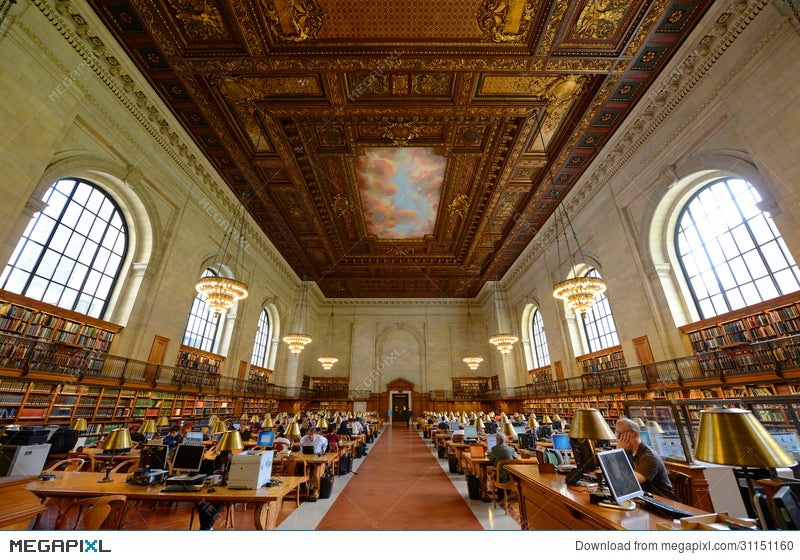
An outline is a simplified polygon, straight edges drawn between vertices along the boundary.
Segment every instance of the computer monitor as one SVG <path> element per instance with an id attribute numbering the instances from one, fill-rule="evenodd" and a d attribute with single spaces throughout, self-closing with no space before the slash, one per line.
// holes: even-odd
<path id="1" fill-rule="evenodd" d="M 201 467 L 202 462 L 205 449 L 204 446 L 180 444 L 177 447 L 172 464 L 172 471 L 186 473 L 199 472 Z"/>
<path id="2" fill-rule="evenodd" d="M 465 438 L 473 438 L 477 436 L 477 427 L 473 425 L 468 425 L 464 426 L 464 434 Z"/>
<path id="3" fill-rule="evenodd" d="M 559 451 L 571 451 L 572 447 L 570 442 L 570 438 L 568 434 L 553 434 L 552 439 L 553 449 Z"/>
<path id="4" fill-rule="evenodd" d="M 486 436 L 487 448 L 489 450 L 490 450 L 497 444 L 496 442 L 497 438 L 496 434 L 490 434 Z"/>
<path id="5" fill-rule="evenodd" d="M 585 473 L 593 472 L 597 467 L 597 460 L 591 440 L 587 439 L 570 438 L 570 444 L 576 467 L 568 476 L 566 480 L 568 485 L 577 485 Z"/>
<path id="6" fill-rule="evenodd" d="M 203 438 L 203 433 L 200 431 L 192 431 L 185 434 L 183 438 L 182 443 L 188 445 L 198 445 L 202 446 Z"/>
<path id="7" fill-rule="evenodd" d="M 774 509 L 777 519 L 777 526 L 781 529 L 792 530 L 796 530 L 800 529 L 800 507 L 797 499 L 790 487 L 785 485 L 778 488 L 775 492 L 772 499 Z"/>
<path id="8" fill-rule="evenodd" d="M 449 429 L 452 431 L 458 430 L 460 425 L 460 423 L 458 422 L 449 422 Z"/>
<path id="9" fill-rule="evenodd" d="M 536 439 L 535 434 L 531 433 L 519 433 L 519 446 L 524 449 L 532 450 L 536 448 Z"/>
<path id="10" fill-rule="evenodd" d="M 146 444 L 142 446 L 140 454 L 139 467 L 142 470 L 166 470 L 168 447 L 164 445 L 158 445 Z"/>
<path id="11" fill-rule="evenodd" d="M 643 491 L 636 477 L 631 463 L 625 450 L 620 448 L 596 453 L 596 457 L 599 464 L 612 498 L 618 505 L 626 501 L 643 495 Z"/>
<path id="12" fill-rule="evenodd" d="M 525 433 L 527 429 L 527 425 L 521 424 L 523 425 L 514 425 L 513 427 L 516 434 L 521 434 Z"/>
<path id="13" fill-rule="evenodd" d="M 484 425 L 484 430 L 486 434 L 495 434 L 497 433 L 498 425 L 496 422 L 492 421 L 490 422 L 485 422 Z"/>
<path id="14" fill-rule="evenodd" d="M 552 427 L 549 425 L 540 425 L 539 430 L 539 437 L 542 438 L 550 438 L 552 434 Z"/>
<path id="15" fill-rule="evenodd" d="M 260 431 L 258 435 L 257 442 L 257 447 L 272 447 L 274 443 L 275 436 L 275 432 L 270 430 L 271 431 Z"/>

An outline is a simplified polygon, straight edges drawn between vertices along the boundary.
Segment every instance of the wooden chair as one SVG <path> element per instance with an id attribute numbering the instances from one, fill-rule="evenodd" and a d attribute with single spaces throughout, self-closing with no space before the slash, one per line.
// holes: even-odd
<path id="1" fill-rule="evenodd" d="M 306 487 L 306 500 L 308 500 L 310 493 L 310 469 L 308 464 L 302 456 L 298 455 L 292 455 L 287 458 L 284 463 L 284 476 L 299 476 L 304 478 L 301 484 L 304 483 Z M 296 504 L 299 505 L 301 486 L 299 483 L 295 489 L 296 495 Z"/>
<path id="2" fill-rule="evenodd" d="M 286 442 L 275 442 L 274 445 L 274 449 L 277 453 L 278 452 L 286 450 L 290 448 L 291 444 L 287 444 Z"/>
<path id="3" fill-rule="evenodd" d="M 74 472 L 82 470 L 83 467 L 86 462 L 84 458 L 70 458 L 68 459 L 60 460 L 49 467 L 46 471 L 47 473 L 51 473 L 55 471 L 66 472 Z"/>
<path id="4" fill-rule="evenodd" d="M 123 461 L 114 466 L 110 472 L 113 473 L 130 473 L 135 471 L 138 467 L 139 463 L 139 459 L 128 459 L 130 460 Z"/>
<path id="5" fill-rule="evenodd" d="M 675 471 L 668 471 L 669 478 L 673 488 L 673 492 L 681 503 L 689 505 L 692 505 L 691 494 L 692 485 L 691 482 L 691 477 L 683 473 Z"/>
<path id="6" fill-rule="evenodd" d="M 98 497 L 82 499 L 73 503 L 56 525 L 57 531 L 66 529 L 73 530 L 114 530 L 119 529 L 122 523 L 127 499 L 125 495 L 110 495 Z"/>
<path id="7" fill-rule="evenodd" d="M 498 501 L 498 489 L 504 490 L 504 497 L 502 501 L 502 506 L 506 515 L 508 514 L 509 498 L 512 493 L 517 493 L 517 483 L 512 481 L 504 482 L 501 479 L 502 469 L 507 465 L 521 463 L 521 461 L 512 459 L 500 460 L 494 467 L 489 467 L 487 472 L 493 486 L 492 497 L 493 508 L 497 506 Z"/>

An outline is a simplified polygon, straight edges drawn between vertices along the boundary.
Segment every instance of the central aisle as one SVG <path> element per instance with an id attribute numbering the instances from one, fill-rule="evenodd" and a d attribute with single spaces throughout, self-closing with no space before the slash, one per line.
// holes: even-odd
<path id="1" fill-rule="evenodd" d="M 367 457 L 352 478 L 317 526 L 317 530 L 482 530 L 481 524 L 472 512 L 417 432 L 410 426 L 387 427 L 371 448 Z"/>

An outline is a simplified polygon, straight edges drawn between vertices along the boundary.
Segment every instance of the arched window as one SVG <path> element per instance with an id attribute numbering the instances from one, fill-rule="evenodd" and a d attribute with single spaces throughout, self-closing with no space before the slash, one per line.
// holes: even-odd
<path id="1" fill-rule="evenodd" d="M 258 329 L 256 334 L 251 363 L 257 367 L 268 368 L 268 360 L 271 338 L 271 323 L 268 310 L 263 308 L 258 323 Z"/>
<path id="2" fill-rule="evenodd" d="M 589 352 L 593 352 L 614 346 L 619 345 L 619 340 L 615 323 L 608 298 L 604 294 L 600 294 L 597 299 L 592 308 L 582 316 L 584 331 L 589 348 Z M 585 276 L 590 277 L 601 277 L 596 269 L 591 268 L 586 272 Z"/>
<path id="3" fill-rule="evenodd" d="M 205 299 L 204 295 L 198 293 L 193 300 L 182 341 L 183 345 L 209 352 L 214 352 L 216 349 L 217 338 L 219 330 L 221 315 L 214 314 L 209 307 Z M 207 268 L 201 277 L 212 276 L 216 276 L 217 272 L 211 268 Z"/>
<path id="4" fill-rule="evenodd" d="M 746 180 L 739 178 L 726 178 L 712 183 L 698 191 L 687 203 L 679 215 L 675 235 L 676 248 L 681 266 L 701 318 L 708 318 L 795 291 L 800 289 L 800 272 L 768 212 L 758 208 L 761 197 L 756 189 Z"/>
<path id="5" fill-rule="evenodd" d="M 127 251 L 127 226 L 118 205 L 95 185 L 80 179 L 64 178 L 51 185 L 42 200 L 48 207 L 34 215 L 18 243 L 0 279 L 0 288 L 94 317 L 102 319 Z"/>
<path id="6" fill-rule="evenodd" d="M 546 336 L 543 327 L 543 322 L 541 314 L 538 308 L 534 310 L 531 322 L 531 341 L 532 353 L 534 364 L 534 368 L 544 367 L 550 365 L 550 361 L 549 350 L 547 344 Z"/>

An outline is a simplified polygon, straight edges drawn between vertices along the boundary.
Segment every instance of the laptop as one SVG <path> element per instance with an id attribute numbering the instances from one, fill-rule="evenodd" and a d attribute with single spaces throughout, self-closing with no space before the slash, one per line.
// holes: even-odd
<path id="1" fill-rule="evenodd" d="M 306 445 L 302 446 L 302 453 L 305 454 L 313 455 L 315 453 L 315 449 L 313 445 Z"/>

